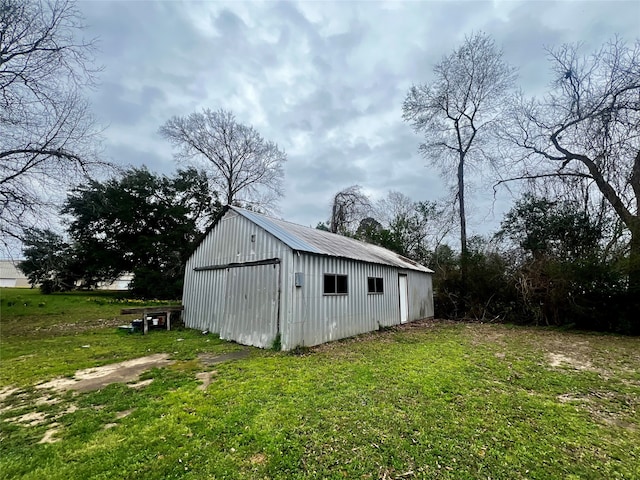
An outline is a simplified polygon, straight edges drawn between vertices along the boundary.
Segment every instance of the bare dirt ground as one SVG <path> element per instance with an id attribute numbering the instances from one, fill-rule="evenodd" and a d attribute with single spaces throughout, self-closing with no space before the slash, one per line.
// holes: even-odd
<path id="1" fill-rule="evenodd" d="M 153 368 L 165 367 L 175 362 L 169 359 L 169 354 L 161 353 L 112 364 L 77 371 L 72 378 L 56 378 L 48 382 L 35 385 L 36 389 L 43 391 L 43 395 L 34 399 L 18 388 L 9 386 L 0 389 L 0 412 L 19 411 L 28 405 L 54 405 L 61 401 L 57 395 L 70 390 L 80 393 L 98 390 L 114 383 L 125 383 L 131 388 L 143 388 L 151 383 L 153 379 L 138 381 L 141 374 Z M 6 421 L 30 427 L 47 424 L 47 430 L 38 443 L 44 444 L 57 442 L 62 429 L 57 420 L 63 415 L 77 411 L 78 407 L 72 402 L 62 413 L 51 414 L 38 411 L 9 416 Z M 241 350 L 221 355 L 200 354 L 199 359 L 203 366 L 210 366 L 224 362 L 243 359 L 249 356 L 250 350 Z M 198 388 L 205 391 L 218 371 L 201 371 L 195 377 L 203 383 Z M 106 429 L 118 427 L 118 421 L 132 413 L 132 409 L 118 413 L 112 421 L 102 427 Z"/>
<path id="2" fill-rule="evenodd" d="M 138 358 L 108 365 L 77 371 L 73 378 L 57 378 L 45 383 L 37 385 L 36 388 L 41 389 L 51 389 L 57 391 L 76 390 L 74 391 L 83 392 L 97 390 L 113 383 L 129 383 L 136 380 L 144 372 L 152 368 L 161 367 L 171 364 L 173 361 L 169 359 L 169 355 L 162 353 Z"/>

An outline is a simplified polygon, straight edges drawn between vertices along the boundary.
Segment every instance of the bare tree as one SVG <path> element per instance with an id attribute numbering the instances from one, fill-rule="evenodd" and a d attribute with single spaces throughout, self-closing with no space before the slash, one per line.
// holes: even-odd
<path id="1" fill-rule="evenodd" d="M 467 251 L 467 240 L 465 202 L 465 170 L 469 163 L 480 161 L 485 155 L 484 148 L 489 139 L 488 135 L 501 117 L 515 79 L 515 70 L 504 62 L 502 51 L 497 49 L 492 38 L 481 32 L 466 38 L 462 45 L 434 66 L 434 77 L 431 82 L 411 87 L 403 104 L 403 119 L 410 122 L 416 131 L 424 135 L 424 142 L 420 146 L 420 150 L 429 161 L 440 166 L 446 171 L 450 171 L 450 162 L 457 164 L 457 184 L 456 195 L 459 207 L 461 250 L 464 258 Z"/>
<path id="2" fill-rule="evenodd" d="M 580 45 L 564 45 L 556 49 L 549 49 L 548 53 L 555 79 L 548 94 L 542 99 L 525 99 L 521 95 L 506 137 L 525 151 L 523 171 L 517 179 L 535 179 L 558 178 L 582 182 L 600 194 L 628 230 L 630 237 L 630 261 L 629 278 L 632 291 L 640 291 L 640 39 L 630 46 L 616 37 L 589 56 L 581 56 Z"/>
<path id="3" fill-rule="evenodd" d="M 190 162 L 206 168 L 212 179 L 213 187 L 221 193 L 221 197 L 230 205 L 236 202 L 255 206 L 268 207 L 273 205 L 277 199 L 283 196 L 283 165 L 286 160 L 286 154 L 273 142 L 267 141 L 252 127 L 237 122 L 233 113 L 223 110 L 213 111 L 205 108 L 201 113 L 195 112 L 186 117 L 173 117 L 160 128 L 159 133 L 178 149 L 175 156 L 178 161 Z"/>
<path id="4" fill-rule="evenodd" d="M 331 209 L 331 217 L 329 221 L 329 231 L 343 235 L 350 235 L 354 234 L 356 229 L 361 221 L 371 213 L 372 206 L 368 196 L 364 193 L 359 185 L 352 185 L 336 193 L 333 198 Z"/>
<path id="5" fill-rule="evenodd" d="M 82 17 L 71 0 L 0 0 L 0 234 L 5 248 L 12 238 L 20 239 L 25 229 L 38 224 L 51 214 L 55 194 L 102 163 L 98 161 L 95 149 L 98 133 L 86 100 L 81 95 L 82 88 L 93 85 L 95 71 L 90 68 L 94 47 L 93 41 L 78 41 L 77 37 L 82 28 Z"/>
<path id="6" fill-rule="evenodd" d="M 431 201 L 415 201 L 398 191 L 389 191 L 386 197 L 377 201 L 374 208 L 376 218 L 380 220 L 382 226 L 391 230 L 397 238 L 399 244 L 403 245 L 402 250 L 410 257 L 424 261 L 416 252 L 422 252 L 422 257 L 427 250 L 435 250 L 449 233 L 455 223 L 455 217 L 447 202 Z"/>

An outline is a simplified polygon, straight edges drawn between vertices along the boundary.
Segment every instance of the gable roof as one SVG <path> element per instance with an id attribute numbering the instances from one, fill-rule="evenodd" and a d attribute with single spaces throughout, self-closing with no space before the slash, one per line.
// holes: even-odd
<path id="1" fill-rule="evenodd" d="M 386 265 L 429 273 L 434 273 L 430 269 L 394 252 L 379 246 L 367 243 L 325 231 L 299 225 L 240 208 L 232 206 L 228 208 L 231 209 L 262 228 L 296 251 L 350 259 L 373 263 Z"/>

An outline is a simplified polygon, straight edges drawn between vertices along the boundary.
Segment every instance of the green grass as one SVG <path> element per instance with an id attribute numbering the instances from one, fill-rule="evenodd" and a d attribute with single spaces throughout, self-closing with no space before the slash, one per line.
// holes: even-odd
<path id="1" fill-rule="evenodd" d="M 67 312 L 52 320 L 34 310 L 15 315 L 3 303 L 17 291 L 2 289 L 1 387 L 19 388 L 0 404 L 0 478 L 51 479 L 88 478 L 105 479 L 298 478 L 605 479 L 640 478 L 640 339 L 626 337 L 509 326 L 436 322 L 373 333 L 292 354 L 252 349 L 249 358 L 207 367 L 197 360 L 198 353 L 218 354 L 241 347 L 190 330 L 154 331 L 147 335 L 121 333 L 94 320 L 118 313 L 109 302 L 94 306 L 86 294 L 61 299 L 56 309 Z M 178 361 L 142 375 L 154 381 L 138 391 L 118 383 L 91 393 L 50 395 L 48 404 L 34 384 L 61 375 L 72 375 L 75 370 L 165 351 Z M 197 388 L 196 372 L 213 371 L 211 385 L 204 391 Z M 39 414 L 45 421 L 32 426 L 16 421 L 18 415 Z M 38 443 L 55 422 L 59 441 L 51 444 Z M 40 326 L 35 334 L 29 325 Z"/>

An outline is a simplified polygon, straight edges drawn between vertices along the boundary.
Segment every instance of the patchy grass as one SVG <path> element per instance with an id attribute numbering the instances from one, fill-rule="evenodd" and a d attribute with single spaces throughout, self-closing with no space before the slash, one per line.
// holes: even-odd
<path id="1" fill-rule="evenodd" d="M 5 312 L 3 307 L 2 370 L 0 381 L 0 478 L 48 479 L 87 478 L 304 478 L 601 479 L 640 478 L 640 341 L 636 338 L 509 326 L 436 322 L 409 325 L 309 349 L 300 349 L 295 354 L 251 349 L 247 357 L 222 363 L 202 361 L 242 347 L 193 331 L 152 332 L 147 336 L 120 333 L 110 326 L 51 335 L 12 334 L 5 344 Z M 46 391 L 33 386 L 59 375 L 71 376 L 76 370 L 156 353 L 169 353 L 175 363 L 148 371 L 139 380 L 153 380 L 137 388 L 118 382 L 96 391 L 82 393 Z"/>

